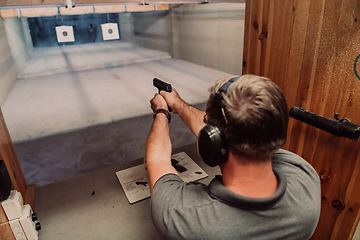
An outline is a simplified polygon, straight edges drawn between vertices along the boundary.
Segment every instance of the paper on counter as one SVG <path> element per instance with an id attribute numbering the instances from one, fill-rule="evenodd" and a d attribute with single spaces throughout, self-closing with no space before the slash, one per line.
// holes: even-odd
<path id="1" fill-rule="evenodd" d="M 137 166 L 116 172 L 116 174 L 124 191 L 126 196 L 131 204 L 147 198 L 150 197 L 149 183 L 148 178 L 147 172 L 145 168 L 145 163 Z M 188 169 L 178 175 L 186 182 L 196 181 L 205 178 L 209 175 L 189 157 L 184 151 L 180 153 L 174 154 L 171 158 L 177 161 L 179 161 L 178 164 Z"/>

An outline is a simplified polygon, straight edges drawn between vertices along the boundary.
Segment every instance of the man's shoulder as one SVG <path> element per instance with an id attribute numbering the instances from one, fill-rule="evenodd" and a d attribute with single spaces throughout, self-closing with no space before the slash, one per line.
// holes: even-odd
<path id="1" fill-rule="evenodd" d="M 298 209 L 302 208 L 307 209 L 311 206 L 315 212 L 318 212 L 320 208 L 320 199 L 321 191 L 320 180 L 319 176 L 314 168 L 304 159 L 298 155 L 294 153 L 281 149 L 274 155 L 273 161 L 273 167 L 274 171 L 280 174 L 285 178 L 287 183 L 286 192 L 283 199 L 285 202 L 297 204 Z M 292 200 L 296 197 L 296 201 Z"/>
<path id="2" fill-rule="evenodd" d="M 281 172 L 290 173 L 303 173 L 310 176 L 315 177 L 317 180 L 318 176 L 318 175 L 316 171 L 310 163 L 300 156 L 292 152 L 283 149 L 279 149 L 274 155 L 273 160 L 273 168 L 276 169 L 280 169 Z"/>
<path id="3" fill-rule="evenodd" d="M 275 154 L 273 158 L 273 167 L 274 171 L 279 172 L 285 176 L 288 182 L 294 182 L 301 185 L 305 184 L 308 185 L 314 185 L 318 191 L 320 188 L 320 180 L 319 176 L 316 171 L 311 164 L 297 154 L 291 152 L 286 150 L 280 149 Z"/>

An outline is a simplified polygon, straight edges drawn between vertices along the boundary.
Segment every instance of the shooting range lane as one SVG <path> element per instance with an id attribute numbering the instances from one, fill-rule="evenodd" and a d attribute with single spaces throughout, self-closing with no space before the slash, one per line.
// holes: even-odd
<path id="1" fill-rule="evenodd" d="M 31 59 L 24 68 L 19 75 L 19 77 L 34 77 L 50 75 L 58 73 L 66 73 L 70 71 L 78 71 L 99 69 L 103 69 L 109 67 L 119 67 L 131 64 L 145 61 L 170 58 L 169 53 L 143 48 L 134 46 L 133 44 L 127 42 L 117 41 L 110 41 L 104 42 L 86 44 L 67 45 L 56 47 L 38 47 L 32 49 Z"/>
<path id="2" fill-rule="evenodd" d="M 106 44 L 100 49 L 93 46 L 78 45 L 75 55 L 72 48 L 50 49 L 48 53 L 43 52 L 44 59 L 36 58 L 27 65 L 38 65 L 39 72 L 30 72 L 28 68 L 23 72 L 2 108 L 3 113 L 28 184 L 36 181 L 40 186 L 120 163 L 143 157 L 146 138 L 152 122 L 152 113 L 149 101 L 157 91 L 152 82 L 154 76 L 170 83 L 189 104 L 203 103 L 199 105 L 203 110 L 208 94 L 207 88 L 215 80 L 229 74 L 177 59 L 171 59 L 167 53 L 146 49 L 136 48 L 121 44 L 118 48 Z M 196 140 L 180 119 L 173 115 L 171 126 L 173 147 L 180 147 Z M 101 52 L 105 47 L 114 51 L 107 51 L 110 61 L 104 64 L 105 53 L 99 57 L 103 60 L 95 64 L 95 52 Z M 59 68 L 49 64 L 55 52 L 63 54 L 57 54 Z M 91 65 L 94 70 L 84 70 L 85 63 Z M 123 55 L 129 56 L 127 61 Z M 117 60 L 113 55 L 120 56 Z M 121 65 L 120 62 L 129 62 Z M 55 74 L 46 75 L 51 72 Z M 44 70 L 45 65 L 48 71 Z"/>

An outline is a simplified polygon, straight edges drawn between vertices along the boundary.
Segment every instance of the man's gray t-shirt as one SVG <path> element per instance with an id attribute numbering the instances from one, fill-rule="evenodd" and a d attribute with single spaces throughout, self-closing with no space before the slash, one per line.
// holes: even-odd
<path id="1" fill-rule="evenodd" d="M 156 183 L 153 190 L 151 200 L 152 216 L 154 224 L 159 233 L 166 239 L 204 239 L 208 240 L 213 239 L 309 239 L 316 227 L 319 218 L 321 205 L 320 201 L 320 183 L 318 175 L 311 165 L 296 154 L 280 149 L 273 158 L 273 170 L 277 177 L 279 183 L 277 191 L 273 196 L 265 198 L 250 198 L 239 195 L 226 188 L 222 183 L 221 177 L 214 178 L 208 186 L 197 183 L 184 183 L 180 177 L 174 174 L 168 174 L 161 177 Z"/>

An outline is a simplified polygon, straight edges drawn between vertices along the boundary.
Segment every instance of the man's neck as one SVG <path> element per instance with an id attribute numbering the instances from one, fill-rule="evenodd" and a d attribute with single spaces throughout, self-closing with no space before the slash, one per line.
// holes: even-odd
<path id="1" fill-rule="evenodd" d="M 262 198 L 272 196 L 276 191 L 278 186 L 278 182 L 276 177 L 272 169 L 272 163 L 271 159 L 256 161 L 252 159 L 248 159 L 243 157 L 235 156 L 230 151 L 228 161 L 220 166 L 222 174 L 222 180 L 225 187 L 238 194 L 243 196 L 255 198 Z"/>

